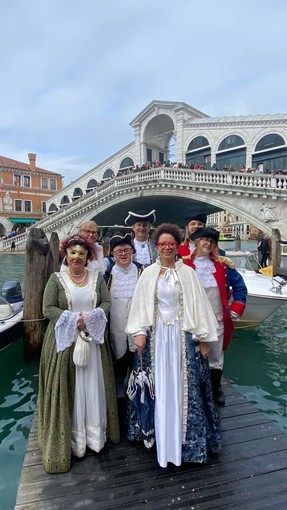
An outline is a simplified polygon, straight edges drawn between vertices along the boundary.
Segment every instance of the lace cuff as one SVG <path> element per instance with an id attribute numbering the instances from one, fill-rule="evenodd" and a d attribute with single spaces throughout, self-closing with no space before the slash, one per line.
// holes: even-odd
<path id="1" fill-rule="evenodd" d="M 64 351 L 65 349 L 71 347 L 72 343 L 76 341 L 78 331 L 77 327 L 77 323 L 79 314 L 71 312 L 72 311 L 65 310 L 61 315 L 56 323 L 55 328 L 55 332 L 57 351 L 58 352 Z"/>
<path id="2" fill-rule="evenodd" d="M 84 312 L 84 318 L 86 326 L 86 329 L 94 342 L 100 344 L 104 344 L 104 335 L 107 319 L 104 311 L 101 307 L 97 307 L 90 312 Z"/>

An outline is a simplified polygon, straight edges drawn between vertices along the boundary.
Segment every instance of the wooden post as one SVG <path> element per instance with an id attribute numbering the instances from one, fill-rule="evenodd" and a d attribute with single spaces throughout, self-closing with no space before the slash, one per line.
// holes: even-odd
<path id="1" fill-rule="evenodd" d="M 279 267 L 280 267 L 281 263 L 281 246 L 279 240 L 280 242 L 280 231 L 277 229 L 272 229 L 271 250 L 271 260 L 273 268 L 273 275 L 276 275 Z"/>
<path id="2" fill-rule="evenodd" d="M 59 246 L 60 246 L 58 234 L 56 232 L 52 232 L 50 239 L 50 248 L 53 260 L 53 272 L 58 272 L 60 268 L 59 251 Z"/>
<path id="3" fill-rule="evenodd" d="M 25 272 L 24 283 L 25 288 L 23 317 L 24 321 L 24 350 L 26 354 L 35 354 L 40 352 L 44 331 L 44 324 L 42 310 L 43 293 L 48 279 L 53 270 L 53 266 L 54 262 L 52 256 L 48 240 L 43 229 L 34 227 L 29 232 L 26 247 Z"/>
<path id="4" fill-rule="evenodd" d="M 237 233 L 235 237 L 235 251 L 240 251 L 241 249 L 241 239 L 239 233 Z"/>

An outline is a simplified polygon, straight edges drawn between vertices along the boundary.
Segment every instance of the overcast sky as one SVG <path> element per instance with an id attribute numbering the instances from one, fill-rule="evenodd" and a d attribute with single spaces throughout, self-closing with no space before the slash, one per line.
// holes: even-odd
<path id="1" fill-rule="evenodd" d="M 74 0 L 0 0 L 1 29 L 0 34 L 0 155 L 28 163 L 28 151 L 37 153 L 37 166 L 63 174 L 65 186 L 135 139 L 129 123 L 153 100 L 183 101 L 211 116 L 239 115 L 287 112 L 287 70 L 286 59 L 287 37 L 287 1 L 281 0 Z"/>

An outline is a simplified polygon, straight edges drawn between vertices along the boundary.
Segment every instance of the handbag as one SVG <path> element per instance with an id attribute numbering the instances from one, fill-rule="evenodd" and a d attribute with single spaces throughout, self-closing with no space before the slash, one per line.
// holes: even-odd
<path id="1" fill-rule="evenodd" d="M 73 354 L 73 361 L 76 366 L 84 368 L 88 365 L 90 350 L 90 343 L 92 339 L 86 331 L 81 331 L 78 332 L 78 333 Z"/>

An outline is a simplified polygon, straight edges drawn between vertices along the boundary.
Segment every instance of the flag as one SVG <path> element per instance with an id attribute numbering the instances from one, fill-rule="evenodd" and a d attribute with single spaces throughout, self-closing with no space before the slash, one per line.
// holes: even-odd
<path id="1" fill-rule="evenodd" d="M 273 277 L 273 266 L 271 265 L 272 266 L 268 266 L 264 268 L 260 268 L 259 271 L 261 273 L 268 276 Z"/>

